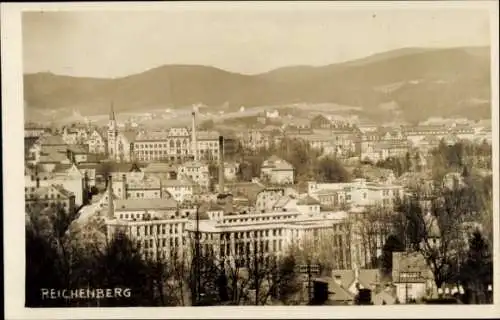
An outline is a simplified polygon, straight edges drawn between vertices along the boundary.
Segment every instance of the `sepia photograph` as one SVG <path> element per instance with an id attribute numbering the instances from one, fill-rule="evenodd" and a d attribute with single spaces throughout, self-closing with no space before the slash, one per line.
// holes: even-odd
<path id="1" fill-rule="evenodd" d="M 279 310 L 288 317 L 297 317 L 293 310 L 301 306 L 311 319 L 320 306 L 324 316 L 336 317 L 359 306 L 379 306 L 385 316 L 404 307 L 453 304 L 494 311 L 498 246 L 498 69 L 498 9 L 494 1 L 413 3 L 378 2 L 283 3 L 245 2 L 239 5 L 221 2 L 179 2 L 173 3 L 115 4 L 26 4 L 9 17 L 19 25 L 1 35 L 18 39 L 10 55 L 2 51 L 2 79 L 9 59 L 17 58 L 15 74 L 1 90 L 16 99 L 2 101 L 3 124 L 4 184 L 13 188 L 3 195 L 10 209 L 4 208 L 5 227 L 14 261 L 5 270 L 16 273 L 18 306 L 37 319 L 36 311 L 70 310 L 91 318 L 90 312 L 107 308 L 129 314 L 130 307 L 168 307 L 177 310 L 196 308 L 189 315 L 203 319 L 205 310 L 239 310 L 224 316 L 236 317 L 250 307 Z"/>

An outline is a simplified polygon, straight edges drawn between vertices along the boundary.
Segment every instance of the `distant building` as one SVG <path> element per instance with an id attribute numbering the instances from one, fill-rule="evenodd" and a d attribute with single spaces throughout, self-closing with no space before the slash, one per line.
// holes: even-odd
<path id="1" fill-rule="evenodd" d="M 180 161 L 187 160 L 192 158 L 192 152 L 191 139 L 189 131 L 187 128 L 171 128 L 166 131 L 145 133 L 138 136 L 134 143 L 134 153 L 135 159 L 146 162 L 163 160 L 176 161 Z"/>
<path id="2" fill-rule="evenodd" d="M 40 125 L 32 124 L 26 124 L 24 128 L 24 137 L 27 138 L 38 138 L 48 133 L 49 129 L 44 127 Z"/>
<path id="3" fill-rule="evenodd" d="M 264 179 L 276 184 L 294 184 L 294 169 L 292 165 L 286 161 L 276 156 L 272 156 L 263 162 L 261 168 L 261 179 Z"/>
<path id="4" fill-rule="evenodd" d="M 93 128 L 90 133 L 88 137 L 87 143 L 89 148 L 89 152 L 91 153 L 98 154 L 106 154 L 107 152 L 107 144 L 106 135 L 98 129 L 97 128 Z"/>
<path id="5" fill-rule="evenodd" d="M 54 185 L 59 185 L 66 190 L 72 193 L 74 197 L 75 206 L 78 207 L 85 203 L 87 199 L 86 189 L 86 183 L 84 175 L 74 164 L 68 169 L 57 172 L 41 172 L 34 168 L 25 168 L 25 188 L 33 188 L 48 187 Z"/>
<path id="6" fill-rule="evenodd" d="M 177 176 L 179 180 L 183 177 L 186 177 L 193 181 L 203 190 L 208 190 L 210 183 L 210 177 L 208 165 L 204 163 L 197 161 L 190 161 L 182 164 L 178 167 Z"/>
<path id="7" fill-rule="evenodd" d="M 178 180 L 162 180 L 161 183 L 162 198 L 171 198 L 180 203 L 187 201 L 192 200 L 196 187 L 195 183 L 187 179 L 182 179 Z"/>
<path id="8" fill-rule="evenodd" d="M 74 212 L 75 208 L 75 198 L 74 194 L 67 190 L 62 187 L 62 185 L 54 185 L 43 186 L 38 185 L 25 186 L 25 202 L 26 210 L 28 210 L 35 205 L 41 205 L 47 207 L 59 207 L 70 213 Z"/>

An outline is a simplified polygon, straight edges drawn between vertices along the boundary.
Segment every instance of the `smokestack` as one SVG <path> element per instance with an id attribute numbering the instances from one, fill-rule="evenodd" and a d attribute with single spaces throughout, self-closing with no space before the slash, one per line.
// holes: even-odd
<path id="1" fill-rule="evenodd" d="M 114 209 L 113 196 L 112 177 L 113 176 L 109 175 L 108 179 L 108 218 L 113 219 L 114 217 Z"/>
<path id="2" fill-rule="evenodd" d="M 122 175 L 123 185 L 123 194 L 122 198 L 125 199 L 127 199 L 127 183 L 126 174 L 124 174 Z"/>
<path id="3" fill-rule="evenodd" d="M 219 191 L 220 193 L 224 193 L 225 188 L 224 187 L 224 138 L 223 136 L 219 136 L 219 179 L 218 177 L 219 183 Z"/>
<path id="4" fill-rule="evenodd" d="M 198 160 L 197 144 L 196 129 L 196 114 L 194 110 L 192 113 L 192 150 L 193 156 L 195 161 Z"/>

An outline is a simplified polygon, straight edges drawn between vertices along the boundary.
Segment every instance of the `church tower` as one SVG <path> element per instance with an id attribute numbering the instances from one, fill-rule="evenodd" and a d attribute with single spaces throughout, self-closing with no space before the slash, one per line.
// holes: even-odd
<path id="1" fill-rule="evenodd" d="M 118 130 L 114 112 L 113 103 L 111 103 L 108 126 L 108 155 L 110 159 L 117 159 L 117 146 Z"/>

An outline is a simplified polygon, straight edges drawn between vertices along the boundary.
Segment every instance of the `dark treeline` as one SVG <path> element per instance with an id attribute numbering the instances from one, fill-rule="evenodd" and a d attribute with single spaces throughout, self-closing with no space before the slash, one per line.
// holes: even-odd
<path id="1" fill-rule="evenodd" d="M 401 176 L 403 173 L 411 171 L 418 171 L 425 168 L 420 159 L 421 157 L 425 158 L 426 166 L 432 168 L 434 179 L 438 179 L 443 178 L 446 173 L 452 171 L 456 171 L 471 170 L 471 168 L 487 169 L 491 169 L 492 161 L 492 146 L 485 141 L 479 144 L 465 141 L 461 141 L 451 145 L 446 144 L 442 139 L 438 146 L 431 151 L 429 156 L 425 156 L 418 151 L 413 150 L 400 157 L 391 157 L 377 162 L 375 165 L 379 167 L 392 170 L 396 176 Z"/>
<path id="2" fill-rule="evenodd" d="M 376 235 L 391 230 L 390 235 L 386 239 L 378 265 L 385 275 L 389 276 L 392 271 L 392 253 L 404 251 L 421 253 L 432 273 L 436 284 L 439 288 L 443 284 L 451 284 L 462 285 L 468 293 L 468 303 L 487 303 L 487 286 L 492 284 L 492 248 L 493 242 L 492 219 L 492 190 L 491 177 L 477 177 L 465 179 L 465 183 L 459 187 L 451 189 L 447 188 L 436 189 L 430 197 L 417 192 L 411 194 L 397 202 L 393 212 L 389 214 L 391 219 L 382 219 L 383 215 L 373 213 L 364 219 L 368 225 L 376 225 L 379 230 L 372 230 Z"/>
<path id="3" fill-rule="evenodd" d="M 213 253 L 201 251 L 197 256 L 193 242 L 184 249 L 185 255 L 182 259 L 176 251 L 167 255 L 160 249 L 153 255 L 143 256 L 137 244 L 122 233 L 118 233 L 107 241 L 103 233 L 100 241 L 93 241 L 91 236 L 78 237 L 78 228 L 58 221 L 65 221 L 67 215 L 64 211 L 50 208 L 29 212 L 26 226 L 26 307 L 97 307 L 144 306 L 226 305 L 263 305 L 272 300 L 284 304 L 293 303 L 293 295 L 300 290 L 295 269 L 295 259 L 291 256 L 285 256 L 282 260 L 257 254 L 249 256 L 244 266 L 240 262 L 217 259 Z M 44 290 L 111 289 L 129 290 L 130 295 L 98 299 L 78 299 L 50 298 L 43 294 Z M 98 233 L 104 231 L 101 225 L 92 226 Z"/>
<path id="4" fill-rule="evenodd" d="M 241 165 L 237 176 L 243 181 L 248 181 L 255 177 L 259 177 L 262 163 L 270 157 L 274 155 L 290 163 L 295 168 L 295 173 L 296 181 L 300 181 L 315 180 L 325 182 L 347 182 L 351 180 L 350 173 L 346 170 L 341 161 L 334 156 L 324 156 L 323 151 L 312 147 L 306 140 L 285 138 L 279 144 L 273 144 L 267 148 L 263 148 L 256 150 L 242 150 L 241 155 Z"/>

